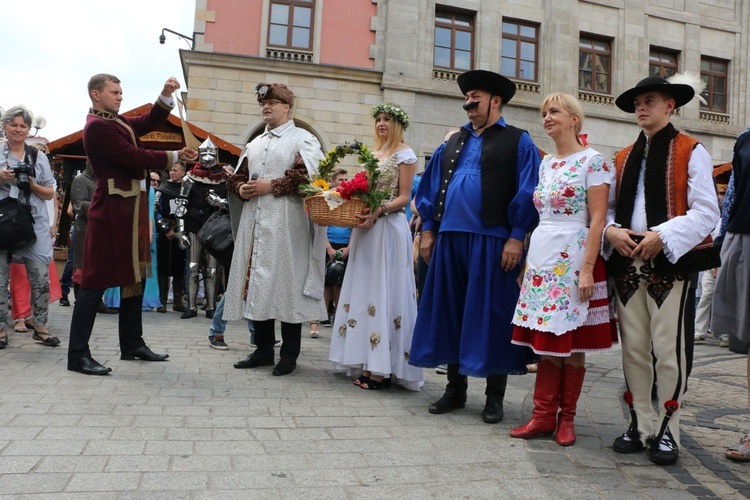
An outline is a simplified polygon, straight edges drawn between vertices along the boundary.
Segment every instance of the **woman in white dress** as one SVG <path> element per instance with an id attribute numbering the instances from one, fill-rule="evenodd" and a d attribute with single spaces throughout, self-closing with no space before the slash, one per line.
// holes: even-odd
<path id="1" fill-rule="evenodd" d="M 402 108 L 389 104 L 379 104 L 371 110 L 375 121 L 374 155 L 380 162 L 378 188 L 390 190 L 391 196 L 379 207 L 361 216 L 362 222 L 351 233 L 349 260 L 343 282 L 334 322 L 329 358 L 335 371 L 345 371 L 355 379 L 354 383 L 363 389 L 376 390 L 389 385 L 391 380 L 410 390 L 420 390 L 424 380 L 422 369 L 408 365 L 408 360 L 416 314 L 416 291 L 411 250 L 412 242 L 404 208 L 408 204 L 417 161 L 414 151 L 403 143 L 404 130 L 408 127 L 408 117 Z"/>

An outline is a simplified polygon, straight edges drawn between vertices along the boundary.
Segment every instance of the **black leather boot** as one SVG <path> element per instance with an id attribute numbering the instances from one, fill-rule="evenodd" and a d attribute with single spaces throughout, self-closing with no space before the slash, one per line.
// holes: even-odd
<path id="1" fill-rule="evenodd" d="M 456 409 L 464 408 L 466 403 L 468 382 L 466 375 L 459 374 L 459 364 L 452 365 L 448 365 L 447 372 L 448 383 L 444 395 L 429 407 L 429 412 L 435 414 L 443 414 Z"/>
<path id="2" fill-rule="evenodd" d="M 184 289 L 183 278 L 179 277 L 173 277 L 172 281 L 173 289 L 173 301 L 172 310 L 176 312 L 185 312 L 184 299 Z"/>
<path id="3" fill-rule="evenodd" d="M 483 421 L 487 423 L 498 423 L 502 421 L 504 416 L 503 408 L 503 404 L 507 383 L 507 375 L 490 375 L 487 377 L 486 398 L 486 403 L 482 415 Z"/>
<path id="4" fill-rule="evenodd" d="M 157 312 L 162 313 L 167 313 L 167 302 L 169 287 L 169 276 L 165 275 L 158 275 L 159 293 L 161 306 L 157 308 Z"/>

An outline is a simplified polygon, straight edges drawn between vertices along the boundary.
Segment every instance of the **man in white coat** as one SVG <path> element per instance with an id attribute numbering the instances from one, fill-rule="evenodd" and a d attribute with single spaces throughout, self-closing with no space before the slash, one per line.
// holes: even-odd
<path id="1" fill-rule="evenodd" d="M 298 192 L 299 185 L 307 182 L 323 156 L 318 140 L 308 132 L 295 126 L 289 115 L 294 103 L 294 95 L 285 85 L 260 83 L 256 88 L 257 98 L 266 130 L 245 147 L 236 172 L 227 182 L 227 188 L 244 201 L 236 239 L 223 318 L 230 320 L 249 319 L 254 321 L 256 350 L 244 360 L 235 363 L 235 368 L 253 368 L 274 365 L 275 319 L 281 322 L 282 344 L 279 361 L 271 372 L 278 377 L 294 371 L 300 351 L 302 323 L 327 317 L 323 299 L 325 240 L 316 236 L 317 227 L 305 215 L 303 201 Z"/>

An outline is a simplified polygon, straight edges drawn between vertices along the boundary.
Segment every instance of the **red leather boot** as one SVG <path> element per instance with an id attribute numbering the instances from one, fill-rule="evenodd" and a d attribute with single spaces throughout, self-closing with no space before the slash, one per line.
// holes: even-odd
<path id="1" fill-rule="evenodd" d="M 562 446 L 568 446 L 572 445 L 576 442 L 576 438 L 574 426 L 574 420 L 576 413 L 577 404 L 581 391 L 586 371 L 585 367 L 576 367 L 566 364 L 563 369 L 562 382 L 562 388 L 560 398 L 560 406 L 561 410 L 558 419 L 557 432 L 555 438 L 556 442 Z"/>
<path id="2" fill-rule="evenodd" d="M 524 425 L 515 428 L 510 431 L 510 436 L 514 438 L 529 439 L 541 435 L 554 433 L 556 426 L 556 417 L 559 403 L 562 378 L 562 368 L 557 366 L 550 360 L 544 359 L 539 362 L 533 399 L 534 403 L 532 418 Z"/>

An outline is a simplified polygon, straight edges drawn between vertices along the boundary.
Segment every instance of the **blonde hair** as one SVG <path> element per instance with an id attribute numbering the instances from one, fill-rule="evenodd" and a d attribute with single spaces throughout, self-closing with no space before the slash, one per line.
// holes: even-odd
<path id="1" fill-rule="evenodd" d="M 547 107 L 554 103 L 558 104 L 572 116 L 578 116 L 578 120 L 575 127 L 575 131 L 576 139 L 579 144 L 583 145 L 580 135 L 584 119 L 584 115 L 582 107 L 579 101 L 573 96 L 569 94 L 561 92 L 557 92 L 548 95 L 544 100 L 539 110 L 543 113 Z"/>
<path id="2" fill-rule="evenodd" d="M 374 145 L 376 150 L 381 150 L 385 152 L 389 155 L 393 153 L 403 142 L 404 138 L 404 126 L 400 120 L 386 111 L 382 111 L 374 116 L 375 120 L 374 129 Z M 381 138 L 377 131 L 377 119 L 380 114 L 384 114 L 391 118 L 390 123 L 391 125 L 388 129 L 388 133 L 385 139 Z"/>

